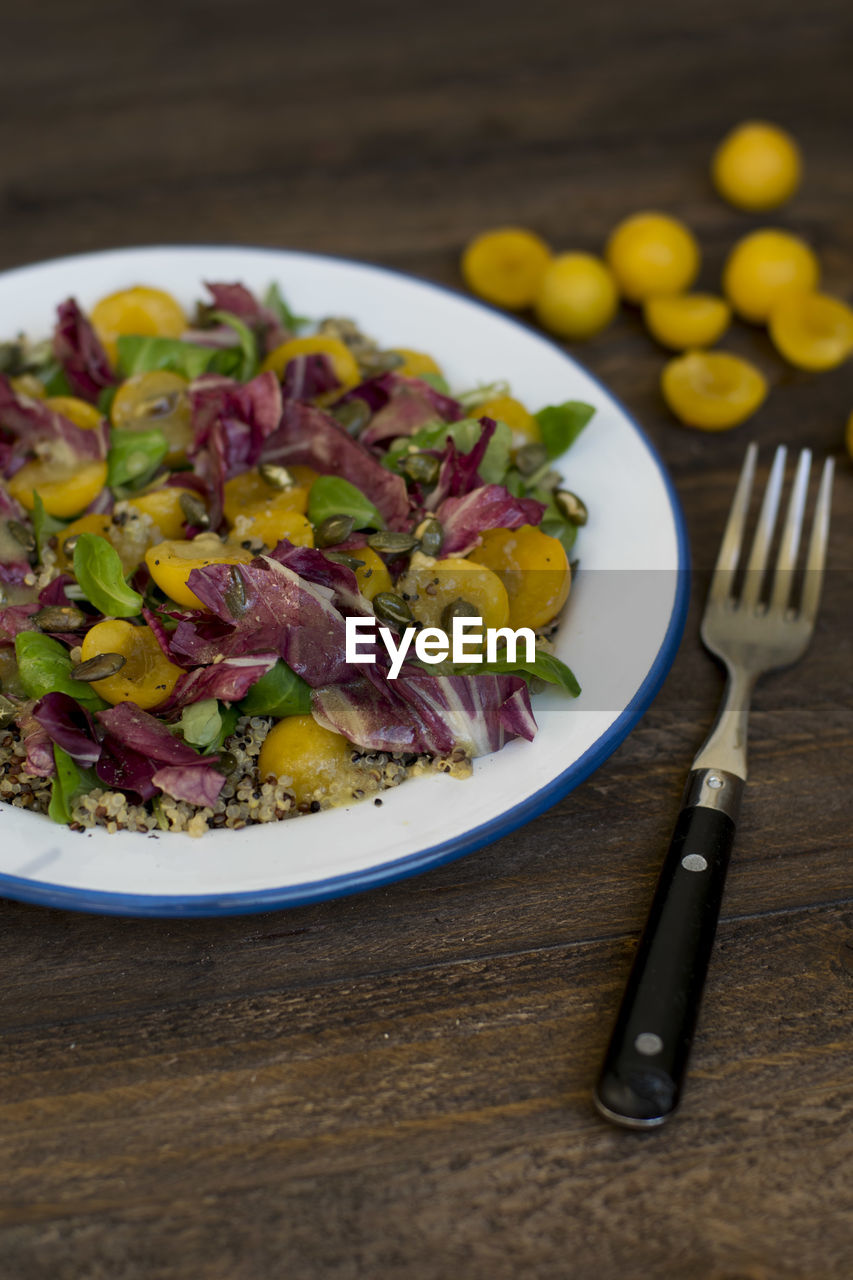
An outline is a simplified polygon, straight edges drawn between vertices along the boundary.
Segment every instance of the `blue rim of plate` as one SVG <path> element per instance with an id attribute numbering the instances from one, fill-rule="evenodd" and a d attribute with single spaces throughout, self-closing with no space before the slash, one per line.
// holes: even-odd
<path id="1" fill-rule="evenodd" d="M 557 343 L 532 326 L 455 288 L 382 265 L 332 254 L 317 254 L 300 250 L 241 244 L 196 244 L 132 246 L 66 256 L 11 268 L 1 274 L 6 276 L 38 266 L 48 266 L 90 256 L 189 249 L 248 250 L 273 254 L 291 253 L 363 267 L 407 280 L 461 299 L 533 333 L 585 373 L 619 409 L 643 443 L 658 470 L 665 487 L 676 532 L 678 561 L 676 590 L 667 631 L 645 679 L 622 713 L 591 747 L 555 779 L 510 810 L 464 834 L 415 853 L 370 868 L 304 884 L 220 895 L 141 895 L 72 888 L 0 873 L 0 896 L 41 906 L 107 915 L 162 918 L 199 918 L 248 914 L 291 908 L 344 897 L 405 879 L 445 865 L 508 834 L 539 816 L 581 784 L 612 754 L 641 719 L 659 691 L 676 656 L 686 621 L 690 597 L 691 561 L 686 522 L 678 495 L 658 450 L 640 424 L 606 385 Z"/>

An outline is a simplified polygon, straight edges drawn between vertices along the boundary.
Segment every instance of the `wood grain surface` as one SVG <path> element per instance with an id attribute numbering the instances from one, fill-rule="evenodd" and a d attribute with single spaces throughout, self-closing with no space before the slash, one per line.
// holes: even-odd
<path id="1" fill-rule="evenodd" d="M 853 475 L 840 461 L 825 606 L 807 659 L 759 687 L 751 726 L 751 777 L 682 1113 L 664 1132 L 646 1135 L 616 1131 L 593 1113 L 590 1091 L 679 802 L 683 774 L 713 715 L 722 679 L 698 644 L 699 599 L 746 443 L 805 445 L 843 457 L 843 425 L 853 406 L 851 365 L 820 377 L 784 368 L 761 331 L 735 327 L 724 343 L 755 358 L 773 386 L 765 408 L 746 426 L 717 438 L 677 427 L 656 390 L 663 357 L 627 311 L 610 330 L 574 352 L 636 412 L 666 459 L 685 507 L 699 580 L 682 647 L 663 692 L 626 742 L 586 784 L 528 827 L 440 871 L 347 900 L 247 918 L 179 923 L 91 917 L 0 902 L 3 989 L 0 1028 L 0 1275 L 6 1280 L 349 1278 L 592 1280 L 842 1280 L 853 1273 L 853 1099 L 851 826 Z M 116 6 L 100 0 L 4 5 L 0 89 L 0 268 L 102 246 L 163 242 L 259 243 L 354 255 L 457 286 L 459 249 L 478 229 L 507 222 L 532 226 L 559 247 L 599 251 L 611 225 L 639 207 L 662 207 L 688 219 L 705 248 L 703 283 L 714 288 L 727 246 L 759 221 L 725 207 L 710 190 L 707 160 L 722 132 L 744 116 L 771 117 L 797 132 L 808 165 L 803 190 L 772 222 L 802 232 L 820 251 L 827 289 L 853 297 L 853 126 L 851 8 L 840 1 L 717 0 L 716 4 L 540 3 L 288 6 L 214 1 Z"/>

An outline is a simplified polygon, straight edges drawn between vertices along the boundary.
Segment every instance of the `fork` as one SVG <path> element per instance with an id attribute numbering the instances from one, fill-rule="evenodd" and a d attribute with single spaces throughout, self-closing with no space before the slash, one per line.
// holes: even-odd
<path id="1" fill-rule="evenodd" d="M 600 1114 L 619 1125 L 642 1130 L 664 1124 L 678 1105 L 721 905 L 724 883 L 747 772 L 746 753 L 749 705 L 753 687 L 762 674 L 795 663 L 806 650 L 814 630 L 826 556 L 833 475 L 832 458 L 825 461 L 812 522 L 799 603 L 794 607 L 793 588 L 803 527 L 811 459 L 809 449 L 799 455 L 773 571 L 768 568 L 784 481 L 786 448 L 776 450 L 739 592 L 735 580 L 742 560 L 758 447 L 749 445 L 725 529 L 701 625 L 701 641 L 727 668 L 727 686 L 715 724 L 692 764 L 678 818 L 593 1097 Z"/>

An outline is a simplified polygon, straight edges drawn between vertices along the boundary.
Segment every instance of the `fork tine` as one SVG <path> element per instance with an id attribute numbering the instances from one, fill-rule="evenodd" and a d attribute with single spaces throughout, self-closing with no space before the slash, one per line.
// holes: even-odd
<path id="1" fill-rule="evenodd" d="M 800 608 L 801 615 L 813 626 L 815 621 L 820 599 L 827 548 L 834 468 L 834 459 L 827 458 L 824 465 L 812 525 L 806 563 L 805 577 Z"/>
<path id="2" fill-rule="evenodd" d="M 751 443 L 747 449 L 720 548 L 709 592 L 709 601 L 722 602 L 730 595 L 733 576 L 738 564 L 743 542 L 743 533 L 751 495 L 758 449 L 756 443 Z"/>
<path id="3" fill-rule="evenodd" d="M 771 609 L 784 610 L 788 604 L 799 549 L 812 455 L 810 449 L 802 449 L 789 499 L 783 532 L 775 569 L 771 602 Z"/>
<path id="4" fill-rule="evenodd" d="M 787 451 L 784 445 L 779 445 L 776 451 L 765 491 L 747 566 L 741 596 L 741 605 L 748 610 L 754 609 L 758 602 L 781 497 Z"/>

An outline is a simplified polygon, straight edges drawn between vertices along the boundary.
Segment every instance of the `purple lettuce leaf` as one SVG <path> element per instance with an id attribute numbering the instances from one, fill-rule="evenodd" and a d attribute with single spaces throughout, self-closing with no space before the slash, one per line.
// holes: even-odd
<path id="1" fill-rule="evenodd" d="M 360 437 L 360 442 L 369 447 L 402 436 L 410 436 L 420 427 L 438 418 L 446 422 L 458 421 L 464 414 L 456 401 L 436 391 L 426 383 L 416 378 L 405 378 L 392 373 L 384 375 L 388 394 L 385 404 L 375 410 L 373 418 Z"/>
<path id="2" fill-rule="evenodd" d="M 526 684 L 520 677 L 496 675 L 434 677 L 408 665 L 394 682 L 387 680 L 381 670 L 365 665 L 364 675 L 346 684 L 315 689 L 312 695 L 312 710 L 319 723 L 344 735 L 350 741 L 367 750 L 412 751 L 442 755 L 459 746 L 475 757 L 499 750 L 507 740 L 520 736 L 531 740 L 536 731 Z"/>
<path id="3" fill-rule="evenodd" d="M 172 637 L 171 648 L 198 663 L 211 663 L 219 653 L 226 657 L 275 652 L 312 687 L 346 679 L 350 669 L 345 658 L 345 620 L 331 602 L 332 590 L 305 581 L 296 572 L 270 557 L 259 557 L 248 565 L 211 565 L 195 569 L 189 574 L 188 585 L 225 630 L 215 638 L 207 621 L 179 623 Z"/>
<path id="4" fill-rule="evenodd" d="M 90 322 L 72 297 L 58 306 L 58 317 L 53 336 L 53 354 L 62 367 L 73 394 L 95 404 L 101 391 L 115 384 L 119 380 L 112 370 L 106 353 Z"/>
<path id="5" fill-rule="evenodd" d="M 142 754 L 147 758 L 158 763 L 176 765 L 196 762 L 199 758 L 198 753 L 181 739 L 175 736 L 163 722 L 131 702 L 124 702 L 96 713 L 97 720 L 110 735 L 124 746 Z"/>
<path id="6" fill-rule="evenodd" d="M 281 387 L 274 373 L 266 371 L 245 384 L 215 375 L 195 380 L 190 389 L 194 436 L 193 453 L 195 472 L 205 483 L 210 501 L 211 524 L 215 528 L 221 521 L 225 481 L 256 465 L 259 460 L 265 439 L 275 431 L 281 417 L 282 407 Z"/>
<path id="7" fill-rule="evenodd" d="M 31 713 L 55 744 L 61 747 L 80 768 L 88 768 L 95 764 L 100 757 L 101 751 L 93 718 L 72 696 L 59 692 L 45 694 L 34 706 Z"/>
<path id="8" fill-rule="evenodd" d="M 0 563 L 0 581 L 8 585 L 22 585 L 26 577 L 32 573 L 32 568 L 28 561 L 16 561 L 12 562 Z"/>
<path id="9" fill-rule="evenodd" d="M 158 789 L 152 781 L 158 766 L 145 755 L 127 746 L 119 739 L 108 733 L 102 741 L 100 756 L 95 766 L 96 775 L 108 790 L 118 790 L 128 793 L 139 802 L 147 801 L 157 795 Z"/>
<path id="10" fill-rule="evenodd" d="M 457 421 L 466 415 L 458 401 L 439 392 L 422 379 L 406 377 L 391 371 L 376 376 L 365 381 L 346 393 L 341 399 L 340 403 L 356 397 L 365 400 L 374 414 L 382 410 L 393 397 L 397 390 L 404 388 L 429 402 L 432 408 L 431 418 L 439 417 L 447 422 Z"/>
<path id="11" fill-rule="evenodd" d="M 164 766 L 156 770 L 151 780 L 154 785 L 174 799 L 200 806 L 213 807 L 226 780 L 224 775 L 206 763 L 199 762 L 193 765 L 173 766 Z"/>
<path id="12" fill-rule="evenodd" d="M 452 438 L 448 437 L 442 454 L 438 481 L 426 504 L 427 508 L 434 511 L 447 497 L 459 497 L 483 485 L 478 470 L 497 426 L 495 420 L 484 416 L 481 420 L 481 433 L 476 443 L 468 453 L 460 452 Z"/>
<path id="13" fill-rule="evenodd" d="M 212 297 L 214 309 L 227 312 L 238 317 L 258 333 L 264 350 L 267 354 L 291 336 L 281 323 L 275 312 L 261 303 L 248 288 L 240 283 L 227 283 L 205 282 L 205 286 Z"/>
<path id="14" fill-rule="evenodd" d="M 17 457 L 32 453 L 37 445 L 63 446 L 63 452 L 70 452 L 80 462 L 96 461 L 106 458 L 108 446 L 108 434 L 106 422 L 93 429 L 79 428 L 67 418 L 51 409 L 45 402 L 17 396 L 6 377 L 0 373 L 0 425 L 17 438 L 15 452 Z"/>
<path id="15" fill-rule="evenodd" d="M 503 486 L 495 484 L 479 487 L 460 497 L 447 497 L 434 513 L 445 531 L 440 556 L 464 556 L 480 543 L 480 532 L 500 528 L 514 529 L 525 525 L 539 525 L 545 510 L 543 503 L 531 498 L 516 498 Z"/>
<path id="16" fill-rule="evenodd" d="M 18 710 L 16 719 L 26 751 L 26 771 L 34 776 L 46 778 L 55 775 L 55 763 L 51 738 L 43 726 L 33 715 L 31 707 L 27 706 Z"/>
<path id="17" fill-rule="evenodd" d="M 322 474 L 339 474 L 352 483 L 373 502 L 391 529 L 402 530 L 409 526 L 409 500 L 404 479 L 384 467 L 353 439 L 327 414 L 316 408 L 294 401 L 286 401 L 278 428 L 265 439 L 259 461 L 285 465 L 308 465 Z"/>
<path id="18" fill-rule="evenodd" d="M 344 614 L 372 615 L 372 610 L 365 599 L 360 593 L 355 573 L 345 565 L 330 560 L 318 549 L 294 546 L 287 539 L 282 539 L 269 556 L 289 568 L 306 581 L 330 590 L 335 605 Z M 364 545 L 366 541 L 363 537 L 357 545 Z"/>
<path id="19" fill-rule="evenodd" d="M 10 495 L 5 486 L 0 485 L 0 518 L 22 520 L 28 518 L 28 514 L 20 503 Z M 16 459 L 13 448 L 0 442 L 0 469 L 6 476 L 11 476 L 12 472 L 9 467 L 14 465 L 14 469 L 20 469 L 13 463 L 18 462 L 23 463 L 23 459 Z"/>
<path id="20" fill-rule="evenodd" d="M 224 776 L 215 769 L 218 756 L 202 756 L 168 729 L 166 725 L 129 701 L 97 713 L 97 719 L 107 732 L 96 768 L 98 776 L 106 785 L 135 793 L 143 800 L 151 798 L 159 789 L 178 799 L 184 799 L 191 803 L 208 804 L 214 802 L 224 782 Z"/>
<path id="21" fill-rule="evenodd" d="M 32 621 L 32 615 L 39 611 L 40 605 L 34 601 L 23 604 L 6 606 L 0 609 L 0 639 L 13 640 L 22 631 L 29 631 L 37 629 Z"/>
<path id="22" fill-rule="evenodd" d="M 226 658 L 222 661 L 187 672 L 179 678 L 167 703 L 161 708 L 162 712 L 190 705 L 199 701 L 214 698 L 227 702 L 239 701 L 247 695 L 249 688 L 275 665 L 278 655 L 271 653 Z"/>
<path id="23" fill-rule="evenodd" d="M 313 353 L 296 356 L 287 363 L 282 380 L 282 392 L 284 400 L 293 400 L 309 402 L 321 394 L 334 390 L 341 385 L 327 356 L 321 353 Z"/>

